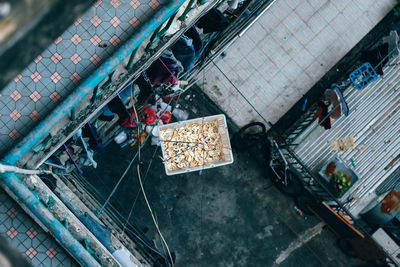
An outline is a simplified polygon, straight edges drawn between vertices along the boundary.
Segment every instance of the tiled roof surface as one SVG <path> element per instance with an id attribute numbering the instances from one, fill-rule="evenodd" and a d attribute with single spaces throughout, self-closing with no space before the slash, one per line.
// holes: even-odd
<path id="1" fill-rule="evenodd" d="M 19 252 L 34 266 L 41 266 L 45 267 L 52 266 L 78 266 L 75 262 L 59 244 L 24 212 L 17 203 L 8 196 L 6 192 L 0 189 L 0 233 L 4 235 Z"/>
<path id="2" fill-rule="evenodd" d="M 0 92 L 0 156 L 8 150 L 23 136 L 29 133 L 38 121 L 44 117 L 64 98 L 76 87 L 79 82 L 90 74 L 102 61 L 110 56 L 117 48 L 121 44 L 130 37 L 138 26 L 149 18 L 160 5 L 164 4 L 167 0 L 99 0 L 81 17 L 79 18 L 40 55 L 25 69 L 19 74 L 4 88 Z"/>
<path id="3" fill-rule="evenodd" d="M 107 58 L 125 41 L 131 36 L 139 25 L 149 19 L 157 8 L 167 0 L 99 0 L 81 17 L 79 18 L 40 55 L 25 69 L 19 74 L 4 88 L 0 92 L 0 156 L 8 150 L 21 138 L 29 133 L 36 124 L 57 106 L 62 99 L 69 95 L 79 82 L 90 74 L 101 62 Z M 0 189 L 0 233 L 6 236 L 17 249 L 35 266 L 77 266 L 74 261 L 54 239 L 40 228 L 4 191 Z"/>

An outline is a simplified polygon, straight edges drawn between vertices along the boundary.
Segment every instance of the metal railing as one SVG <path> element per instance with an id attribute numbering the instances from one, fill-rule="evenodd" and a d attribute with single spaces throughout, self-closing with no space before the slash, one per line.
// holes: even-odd
<path id="1" fill-rule="evenodd" d="M 286 143 L 292 144 L 302 133 L 312 125 L 315 119 L 312 118 L 318 108 L 318 103 L 312 103 L 304 112 L 297 121 L 288 128 L 282 135 Z M 342 93 L 351 85 L 351 81 L 348 77 L 337 84 L 332 84 L 331 87 L 336 86 Z M 375 70 L 376 69 L 384 64 L 385 61 L 391 58 L 394 54 L 399 52 L 397 47 L 392 50 L 377 64 L 373 66 Z M 337 107 L 333 107 L 326 117 L 327 119 Z M 352 61 L 355 65 L 358 60 L 358 59 Z M 350 70 L 354 68 L 354 66 L 350 66 L 349 74 Z M 371 47 L 374 45 L 370 45 L 367 47 Z"/>
<path id="2" fill-rule="evenodd" d="M 334 192 L 330 189 L 330 185 L 311 169 L 294 151 L 298 145 L 296 141 L 304 133 L 307 137 L 311 132 L 310 130 L 306 135 L 305 131 L 310 129 L 310 127 L 319 127 L 317 123 L 313 125 L 314 121 L 312 117 L 318 107 L 317 103 L 312 103 L 295 123 L 281 135 L 281 142 L 285 145 L 283 151 L 289 161 L 302 176 L 304 185 L 307 191 L 316 199 L 320 201 L 324 201 L 334 210 L 343 214 L 352 221 L 352 225 L 356 227 L 364 236 L 371 237 L 370 234 L 373 228 L 361 219 L 358 219 L 347 209 L 354 200 L 356 196 L 349 197 L 343 202 L 336 197 Z M 399 171 L 393 173 L 393 175 L 389 176 L 390 180 L 387 184 L 383 185 L 378 189 L 384 192 L 391 186 L 394 180 L 397 186 L 399 175 Z M 339 84 L 332 84 L 343 92 L 351 86 L 350 79 L 347 78 Z M 379 63 L 374 66 L 375 69 L 389 59 L 388 66 L 392 66 L 390 60 L 393 54 L 398 52 L 397 47 L 390 52 Z M 390 255 L 387 255 L 388 261 L 394 262 Z M 359 61 L 352 61 L 355 63 Z M 334 110 L 336 106 L 331 109 Z M 330 116 L 331 112 L 327 115 Z"/>

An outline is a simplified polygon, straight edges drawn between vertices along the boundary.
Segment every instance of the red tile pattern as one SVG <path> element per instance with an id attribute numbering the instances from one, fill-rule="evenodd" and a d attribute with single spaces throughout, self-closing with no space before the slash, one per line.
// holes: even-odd
<path id="1" fill-rule="evenodd" d="M 99 46 L 98 45 L 101 41 L 101 40 L 96 34 L 94 35 L 90 38 L 90 42 L 95 46 Z"/>
<path id="2" fill-rule="evenodd" d="M 70 80 L 75 84 L 76 84 L 80 81 L 81 77 L 77 74 L 79 73 L 74 72 L 76 73 L 74 73 L 70 76 Z"/>
<path id="3" fill-rule="evenodd" d="M 110 3 L 114 8 L 118 8 L 121 4 L 121 1 L 119 0 L 111 0 Z"/>
<path id="4" fill-rule="evenodd" d="M 27 232 L 26 230 L 26 235 L 31 239 L 32 239 L 37 236 L 38 233 L 34 227 L 31 227 Z"/>
<path id="5" fill-rule="evenodd" d="M 54 248 L 50 248 L 46 251 L 46 255 L 51 259 L 56 256 L 57 252 Z"/>
<path id="6" fill-rule="evenodd" d="M 115 28 L 119 26 L 121 22 L 118 17 L 114 16 L 110 21 L 110 24 Z"/>
<path id="7" fill-rule="evenodd" d="M 27 256 L 31 259 L 35 257 L 37 255 L 37 251 L 32 247 L 30 248 L 25 252 Z"/>
<path id="8" fill-rule="evenodd" d="M 40 118 L 40 114 L 35 110 L 28 116 L 32 119 L 31 120 L 35 122 L 39 120 Z"/>
<path id="9" fill-rule="evenodd" d="M 14 82 L 16 83 L 20 81 L 19 80 L 23 77 L 21 76 L 23 75 L 19 74 L 14 78 Z"/>
<path id="10" fill-rule="evenodd" d="M 135 17 L 133 18 L 128 22 L 135 28 L 140 25 L 140 21 L 136 18 Z"/>
<path id="11" fill-rule="evenodd" d="M 39 80 L 43 77 L 36 71 L 30 75 L 31 79 L 36 83 L 39 81 L 41 81 Z"/>
<path id="12" fill-rule="evenodd" d="M 33 100 L 31 101 L 37 102 L 41 97 L 41 96 L 38 91 L 34 91 L 29 97 Z"/>
<path id="13" fill-rule="evenodd" d="M 99 26 L 101 23 L 102 21 L 97 15 L 93 17 L 90 21 L 95 27 Z"/>
<path id="14" fill-rule="evenodd" d="M 62 37 L 60 35 L 59 38 L 58 36 L 54 42 L 56 45 L 60 43 L 62 41 Z"/>
<path id="15" fill-rule="evenodd" d="M 119 45 L 120 41 L 120 39 L 115 35 L 109 40 L 111 44 L 115 47 Z"/>
<path id="16" fill-rule="evenodd" d="M 16 102 L 22 97 L 20 93 L 16 90 L 9 96 Z"/>
<path id="17" fill-rule="evenodd" d="M 96 64 L 100 63 L 101 59 L 97 54 L 94 54 L 90 59 L 90 60 L 93 64 L 94 65 L 98 65 Z"/>
<path id="18" fill-rule="evenodd" d="M 51 59 L 55 65 L 56 64 L 59 63 L 62 58 L 57 52 L 55 53 L 51 56 Z"/>
<path id="19" fill-rule="evenodd" d="M 140 5 L 141 4 L 139 0 L 132 0 L 130 1 L 130 5 L 131 5 L 133 9 L 137 9 Z"/>
<path id="20" fill-rule="evenodd" d="M 57 102 L 61 97 L 58 92 L 54 91 L 56 92 L 54 92 L 49 96 L 50 98 L 53 102 Z"/>
<path id="21" fill-rule="evenodd" d="M 43 230 L 19 207 L 17 203 L 12 200 L 1 188 L 0 190 L 0 225 L 3 230 L 2 234 L 6 237 L 15 248 L 35 267 L 59 266 L 68 267 L 77 266 L 73 259 L 58 244 L 50 235 Z"/>
<path id="22" fill-rule="evenodd" d="M 56 72 L 54 72 L 50 77 L 50 78 L 54 83 L 58 83 L 59 79 L 60 81 L 62 77 Z"/>
<path id="23" fill-rule="evenodd" d="M 18 211 L 13 207 L 9 209 L 7 213 L 7 214 L 10 218 L 14 218 L 18 215 Z"/>
<path id="24" fill-rule="evenodd" d="M 70 60 L 75 64 L 78 64 L 82 59 L 76 52 L 75 54 L 71 56 Z"/>
<path id="25" fill-rule="evenodd" d="M 74 23 L 74 26 L 78 26 L 82 21 L 82 18 L 78 18 Z"/>
<path id="26" fill-rule="evenodd" d="M 43 57 L 40 55 L 33 61 L 37 64 L 41 61 Z"/>
<path id="27" fill-rule="evenodd" d="M 82 40 L 82 38 L 77 34 L 76 34 L 72 36 L 70 40 L 71 40 L 71 41 L 76 47 Z"/>
<path id="28" fill-rule="evenodd" d="M 20 134 L 17 130 L 13 129 L 8 135 L 9 135 L 9 137 L 15 141 L 20 137 Z"/>
<path id="29" fill-rule="evenodd" d="M 149 2 L 149 6 L 153 9 L 154 9 L 154 10 L 158 8 L 160 4 L 157 0 L 152 0 Z"/>
<path id="30" fill-rule="evenodd" d="M 8 237 L 12 239 L 17 236 L 18 232 L 14 227 L 11 227 L 6 233 Z"/>
<path id="31" fill-rule="evenodd" d="M 15 109 L 14 111 L 10 113 L 10 117 L 15 121 L 17 121 L 21 116 L 21 114 Z"/>
<path id="32" fill-rule="evenodd" d="M 102 4 L 102 0 L 99 0 L 97 1 L 92 5 L 97 8 L 98 7 Z"/>
<path id="33" fill-rule="evenodd" d="M 81 17 L 77 18 L 65 32 L 54 40 L 46 50 L 35 58 L 27 68 L 20 73 L 5 87 L 0 89 L 0 156 L 12 147 L 20 137 L 27 135 L 40 120 L 48 115 L 65 96 L 69 95 L 80 82 L 87 77 L 125 41 L 130 37 L 141 23 L 151 18 L 155 8 L 168 2 L 165 0 L 97 0 Z"/>

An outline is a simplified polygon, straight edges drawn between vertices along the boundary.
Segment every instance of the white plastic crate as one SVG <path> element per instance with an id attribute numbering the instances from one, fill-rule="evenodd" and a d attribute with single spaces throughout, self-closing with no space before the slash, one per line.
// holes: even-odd
<path id="1" fill-rule="evenodd" d="M 167 175 L 174 175 L 189 172 L 212 168 L 230 164 L 233 163 L 233 156 L 230 141 L 226 120 L 225 115 L 221 114 L 222 115 L 217 115 L 200 118 L 178 122 L 160 126 L 159 128 L 159 135 L 161 139 L 161 134 L 160 132 L 169 129 L 175 129 L 196 123 L 202 122 L 212 122 L 217 119 L 218 123 L 218 131 L 221 136 L 221 139 L 223 147 L 222 151 L 223 153 L 223 159 L 204 163 L 204 165 L 193 167 L 188 167 L 183 169 L 179 169 L 171 171 L 168 170 L 165 162 L 164 165 L 165 171 Z M 161 145 L 162 150 L 163 158 L 167 158 L 166 157 L 163 145 Z"/>

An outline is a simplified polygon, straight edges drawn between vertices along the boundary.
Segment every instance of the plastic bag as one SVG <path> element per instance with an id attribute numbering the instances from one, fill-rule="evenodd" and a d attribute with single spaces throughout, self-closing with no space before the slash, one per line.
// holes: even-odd
<path id="1" fill-rule="evenodd" d="M 188 112 L 185 111 L 177 108 L 175 108 L 172 113 L 172 114 L 178 121 L 182 121 L 187 120 L 189 116 Z"/>
<path id="2" fill-rule="evenodd" d="M 141 108 L 140 113 L 142 114 L 139 119 L 142 123 L 143 122 L 148 125 L 151 124 L 152 124 L 156 121 L 157 117 L 154 111 L 149 105 L 145 105 L 145 106 Z"/>

